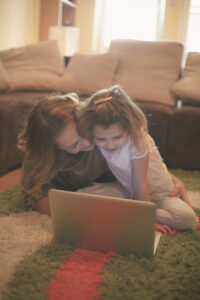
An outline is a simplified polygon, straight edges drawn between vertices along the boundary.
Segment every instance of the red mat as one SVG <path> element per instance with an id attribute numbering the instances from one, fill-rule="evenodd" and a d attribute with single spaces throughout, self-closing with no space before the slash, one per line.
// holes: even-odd
<path id="1" fill-rule="evenodd" d="M 78 248 L 68 258 L 64 259 L 61 267 L 56 273 L 55 279 L 52 279 L 50 284 L 46 292 L 47 299 L 52 300 L 64 300 L 68 299 L 77 300 L 92 300 L 96 296 L 103 295 L 103 290 L 97 288 L 101 281 L 99 273 L 106 261 L 110 260 L 116 253 L 109 251 L 105 253 Z"/>

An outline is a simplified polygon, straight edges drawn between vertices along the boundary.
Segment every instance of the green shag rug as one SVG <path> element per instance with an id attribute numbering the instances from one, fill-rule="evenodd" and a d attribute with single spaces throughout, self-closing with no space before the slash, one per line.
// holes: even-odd
<path id="1" fill-rule="evenodd" d="M 185 186 L 188 191 L 200 191 L 200 171 L 193 171 L 178 169 L 169 169 L 170 172 L 179 178 L 184 182 Z"/>
<path id="2" fill-rule="evenodd" d="M 4 216 L 8 215 L 12 213 L 19 213 L 27 211 L 31 210 L 30 209 L 30 207 L 26 206 L 26 198 L 23 192 L 22 192 L 19 184 L 17 184 L 5 190 L 0 192 L 0 216 Z"/>
<path id="3" fill-rule="evenodd" d="M 200 230 L 195 230 L 197 231 L 180 233 L 161 237 L 156 254 L 153 258 L 149 259 L 133 255 L 117 255 L 105 264 L 101 274 L 102 278 L 100 288 L 103 288 L 103 295 L 96 299 L 108 300 L 112 299 L 139 300 L 143 299 L 152 300 L 200 300 Z M 58 245 L 52 240 L 31 255 L 26 257 L 16 266 L 13 278 L 7 285 L 2 294 L 2 300 L 36 300 L 45 299 L 44 292 L 48 285 L 53 275 L 61 264 L 61 257 L 68 255 L 75 250 L 69 243 Z M 12 213 L 19 213 L 30 210 L 25 205 L 25 196 L 21 191 L 19 185 L 15 185 L 7 190 L 0 193 L 0 217 L 6 216 Z M 169 170 L 175 175 L 183 180 L 188 190 L 200 191 L 200 172 L 194 171 Z M 200 215 L 200 209 L 196 209 L 197 214 Z"/>
<path id="4" fill-rule="evenodd" d="M 184 233 L 168 236 L 162 236 L 155 257 L 148 259 L 131 255 L 124 256 L 118 255 L 105 264 L 102 274 L 102 282 L 100 286 L 104 288 L 104 294 L 97 299 L 107 300 L 110 299 L 124 299 L 137 300 L 146 299 L 150 300 L 154 299 L 179 300 L 200 300 L 200 261 L 199 257 L 200 249 L 200 230 L 192 232 Z M 58 269 L 61 264 L 60 257 L 69 254 L 73 251 L 72 247 L 68 244 L 57 245 L 53 242 L 43 247 L 38 251 L 29 257 L 25 258 L 16 268 L 14 279 L 7 286 L 8 290 L 3 295 L 3 300 L 36 300 L 45 299 L 44 292 L 55 271 Z"/>
<path id="5" fill-rule="evenodd" d="M 20 184 L 17 184 L 1 192 L 0 193 L 0 216 L 7 215 L 11 213 L 18 213 L 30 210 L 30 208 L 25 205 L 26 200 L 24 195 L 20 188 Z M 192 191 L 200 191 L 200 171 L 192 171 L 177 169 L 169 169 L 170 172 L 179 178 L 183 181 L 187 190 Z"/>

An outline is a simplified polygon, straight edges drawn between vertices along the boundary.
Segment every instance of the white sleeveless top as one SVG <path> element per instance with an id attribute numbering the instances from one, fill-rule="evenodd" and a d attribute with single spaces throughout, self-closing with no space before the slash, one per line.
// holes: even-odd
<path id="1" fill-rule="evenodd" d="M 132 182 L 132 173 L 131 160 L 138 159 L 144 157 L 148 153 L 150 153 L 149 166 L 148 165 L 147 182 L 150 196 L 152 201 L 156 201 L 164 197 L 168 196 L 172 189 L 173 185 L 171 177 L 168 172 L 166 167 L 154 142 L 150 135 L 142 129 L 141 132 L 142 136 L 140 144 L 140 152 L 136 147 L 133 142 L 130 135 L 126 144 L 121 148 L 112 153 L 109 152 L 103 149 L 99 149 L 105 158 L 110 169 L 117 179 L 124 187 L 130 194 L 130 197 L 134 199 L 134 192 Z"/>

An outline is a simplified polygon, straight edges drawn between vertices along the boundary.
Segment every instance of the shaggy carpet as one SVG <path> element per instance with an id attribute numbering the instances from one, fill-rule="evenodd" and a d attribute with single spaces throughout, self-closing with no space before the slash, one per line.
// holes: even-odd
<path id="1" fill-rule="evenodd" d="M 66 299 L 118 299 L 154 299 L 195 300 L 200 298 L 200 262 L 199 258 L 200 248 L 200 230 L 162 236 L 155 257 L 148 259 L 133 255 L 121 255 L 112 252 L 104 253 L 80 249 L 75 249 L 68 243 L 58 244 L 53 241 L 51 221 L 49 217 L 30 210 L 25 204 L 25 198 L 18 185 L 0 193 L 0 283 L 1 299 L 6 300 L 11 299 L 15 300 Z M 191 200 L 199 197 L 200 193 L 196 191 L 189 194 Z M 198 215 L 200 214 L 200 210 L 196 209 Z"/>

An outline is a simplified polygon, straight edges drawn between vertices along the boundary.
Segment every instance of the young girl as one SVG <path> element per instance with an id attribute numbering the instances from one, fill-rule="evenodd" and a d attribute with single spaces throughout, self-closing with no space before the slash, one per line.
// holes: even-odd
<path id="1" fill-rule="evenodd" d="M 159 224 L 167 225 L 173 228 L 181 230 L 191 229 L 195 229 L 197 218 L 187 199 L 185 202 L 179 198 L 169 196 L 173 188 L 173 184 L 172 179 L 167 169 L 153 140 L 147 131 L 147 122 L 143 113 L 138 107 L 119 86 L 115 86 L 109 89 L 100 91 L 96 93 L 88 100 L 88 104 L 82 111 L 79 118 L 79 133 L 87 138 L 92 138 L 106 160 L 109 167 L 112 172 L 118 180 L 129 193 L 131 199 L 139 199 L 145 201 L 151 201 L 155 203 L 157 207 L 157 229 L 160 230 Z"/>

